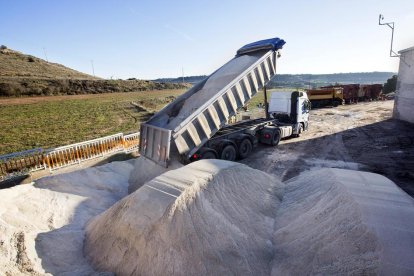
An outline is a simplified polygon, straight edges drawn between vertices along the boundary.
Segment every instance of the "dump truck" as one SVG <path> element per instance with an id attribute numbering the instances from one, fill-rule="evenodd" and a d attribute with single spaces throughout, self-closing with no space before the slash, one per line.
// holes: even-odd
<path id="1" fill-rule="evenodd" d="M 358 102 L 358 98 L 359 84 L 340 84 L 336 85 L 333 85 L 320 87 L 323 88 L 334 88 L 336 87 L 343 88 L 343 96 L 345 104 L 349 104 L 356 103 Z"/>
<path id="2" fill-rule="evenodd" d="M 339 87 L 333 87 L 331 88 L 308 89 L 306 91 L 310 100 L 312 104 L 312 107 L 316 107 L 331 106 L 336 107 L 339 105 L 345 104 L 344 103 L 343 88 Z"/>
<path id="3" fill-rule="evenodd" d="M 158 112 L 140 127 L 140 155 L 150 159 L 160 165 L 167 167 L 171 158 L 178 159 L 184 163 L 200 159 L 219 158 L 232 161 L 238 158 L 244 158 L 249 154 L 258 142 L 271 145 L 277 145 L 281 138 L 293 135 L 299 135 L 301 131 L 308 129 L 306 124 L 295 122 L 296 114 L 292 115 L 289 121 L 281 121 L 277 118 L 271 118 L 271 114 L 267 111 L 264 118 L 244 120 L 228 126 L 227 121 L 266 85 L 276 73 L 276 64 L 285 41 L 279 38 L 272 38 L 251 43 L 244 46 L 237 51 L 236 56 L 213 73 L 181 95 Z M 296 105 L 299 94 L 291 94 L 290 100 L 294 99 Z M 296 113 L 299 108 L 293 108 L 290 113 Z"/>
<path id="4" fill-rule="evenodd" d="M 271 93 L 270 100 L 267 113 L 272 117 L 277 120 L 277 124 L 280 125 L 285 124 L 286 126 L 290 126 L 294 129 L 298 129 L 298 133 L 295 135 L 300 135 L 304 131 L 308 130 L 309 113 L 311 108 L 311 102 L 309 101 L 307 93 L 302 91 L 295 91 L 293 92 L 277 92 Z"/>
<path id="5" fill-rule="evenodd" d="M 371 84 L 367 85 L 361 85 L 360 87 L 359 96 L 360 100 L 367 101 L 378 100 L 382 92 L 383 86 L 382 84 Z"/>

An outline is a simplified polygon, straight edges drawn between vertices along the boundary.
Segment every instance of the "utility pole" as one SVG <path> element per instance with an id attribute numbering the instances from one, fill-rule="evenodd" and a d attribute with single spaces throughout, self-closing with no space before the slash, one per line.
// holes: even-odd
<path id="1" fill-rule="evenodd" d="M 182 66 L 182 83 L 184 83 L 184 69 Z"/>
<path id="2" fill-rule="evenodd" d="M 381 13 L 379 16 L 378 24 L 380 25 L 384 25 L 388 26 L 391 30 L 392 31 L 391 36 L 390 54 L 390 57 L 396 57 L 400 58 L 401 61 L 409 67 L 411 67 L 411 65 L 406 62 L 400 55 L 393 50 L 393 46 L 394 30 L 394 22 L 390 22 L 386 23 L 383 22 L 384 18 L 384 17 Z"/>
<path id="3" fill-rule="evenodd" d="M 400 57 L 400 55 L 393 51 L 393 46 L 394 28 L 394 22 L 382 23 L 382 20 L 384 20 L 384 17 L 381 13 L 379 16 L 379 25 L 386 25 L 392 30 L 391 39 L 390 53 L 390 57 Z"/>
<path id="4" fill-rule="evenodd" d="M 95 77 L 94 66 L 93 60 L 91 60 L 92 70 L 94 78 Z"/>
<path id="5" fill-rule="evenodd" d="M 46 51 L 46 49 L 47 48 L 43 47 L 44 54 L 47 62 L 49 62 L 48 59 Z"/>

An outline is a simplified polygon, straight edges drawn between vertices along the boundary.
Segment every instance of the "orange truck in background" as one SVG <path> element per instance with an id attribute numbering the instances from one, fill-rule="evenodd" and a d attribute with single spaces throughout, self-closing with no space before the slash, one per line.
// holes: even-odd
<path id="1" fill-rule="evenodd" d="M 328 88 L 310 89 L 306 90 L 309 99 L 312 104 L 312 107 L 316 107 L 331 106 L 335 107 L 344 103 L 344 101 L 343 88 L 339 87 L 330 87 L 332 88 Z"/>

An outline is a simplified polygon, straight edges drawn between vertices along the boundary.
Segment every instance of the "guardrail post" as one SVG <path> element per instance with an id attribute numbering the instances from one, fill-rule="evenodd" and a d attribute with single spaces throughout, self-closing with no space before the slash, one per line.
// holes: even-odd
<path id="1" fill-rule="evenodd" d="M 99 141 L 100 150 L 101 152 L 101 156 L 104 156 L 104 151 L 102 141 Z"/>
<path id="2" fill-rule="evenodd" d="M 46 159 L 45 155 L 42 155 L 42 159 L 43 167 L 46 169 L 47 168 Z"/>

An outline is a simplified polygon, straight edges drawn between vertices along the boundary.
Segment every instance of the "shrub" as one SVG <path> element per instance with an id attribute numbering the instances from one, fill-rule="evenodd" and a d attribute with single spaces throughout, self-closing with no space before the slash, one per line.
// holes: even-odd
<path id="1" fill-rule="evenodd" d="M 390 79 L 389 78 L 385 84 L 384 83 L 383 89 L 383 93 L 386 94 L 397 91 L 396 90 L 397 80 L 397 75 L 393 75 Z"/>

